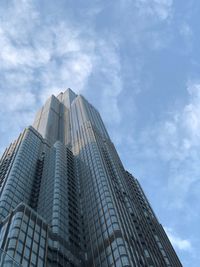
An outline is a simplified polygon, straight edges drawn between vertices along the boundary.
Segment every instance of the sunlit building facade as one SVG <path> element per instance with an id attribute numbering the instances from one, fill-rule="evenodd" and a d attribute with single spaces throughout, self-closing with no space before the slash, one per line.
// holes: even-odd
<path id="1" fill-rule="evenodd" d="M 125 170 L 98 112 L 83 96 L 77 95 L 69 89 L 55 97 L 51 96 L 36 115 L 33 125 L 27 128 L 5 151 L 0 161 L 0 266 L 6 266 L 77 267 L 140 267 L 178 267 L 182 266 L 175 252 L 162 227 L 159 223 L 137 179 Z"/>

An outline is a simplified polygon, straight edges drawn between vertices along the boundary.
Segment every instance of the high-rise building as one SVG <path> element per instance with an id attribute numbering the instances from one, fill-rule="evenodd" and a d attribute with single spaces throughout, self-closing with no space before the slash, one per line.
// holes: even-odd
<path id="1" fill-rule="evenodd" d="M 137 179 L 125 170 L 98 112 L 83 96 L 78 95 L 69 89 L 56 97 L 52 95 L 37 114 L 33 126 L 28 127 L 5 151 L 0 161 L 0 266 L 15 266 L 64 267 L 68 266 L 81 267 L 123 267 L 127 266 L 170 267 L 178 267 L 182 266 L 163 228 L 158 221 Z"/>

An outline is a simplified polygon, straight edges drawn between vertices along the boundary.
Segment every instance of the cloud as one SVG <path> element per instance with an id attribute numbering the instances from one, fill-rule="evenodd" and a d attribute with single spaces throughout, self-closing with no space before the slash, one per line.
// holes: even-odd
<path id="1" fill-rule="evenodd" d="M 29 91 L 24 90 L 20 90 L 17 92 L 10 92 L 4 93 L 0 92 L 0 111 L 3 112 L 6 110 L 8 112 L 16 112 L 22 110 L 30 110 L 36 103 L 36 98 L 34 94 Z"/>
<path id="2" fill-rule="evenodd" d="M 61 91 L 69 87 L 79 93 L 83 91 L 87 91 L 87 86 L 92 77 L 96 82 L 94 89 L 97 93 L 100 99 L 99 104 L 108 120 L 118 123 L 120 120 L 120 114 L 118 106 L 118 97 L 122 89 L 120 62 L 117 39 L 113 34 L 97 35 L 93 28 L 91 21 L 95 15 L 101 11 L 101 7 L 90 9 L 87 23 L 83 25 L 77 21 L 68 19 L 66 14 L 65 20 L 61 19 L 57 20 L 56 19 L 48 20 L 43 16 L 35 1 L 27 1 L 19 0 L 11 3 L 4 8 L 0 8 L 1 23 L 0 28 L 0 82 L 1 126 L 1 134 L 7 130 L 7 120 L 9 120 L 10 131 L 19 133 L 18 130 L 32 123 L 34 113 L 52 93 L 56 95 Z M 0 146 L 7 141 L 2 139 Z M 23 116 L 26 112 L 27 116 Z"/>
<path id="3" fill-rule="evenodd" d="M 192 149 L 195 149 L 197 145 L 200 146 L 200 123 L 199 119 L 200 113 L 200 83 L 196 82 L 193 83 L 189 82 L 187 88 L 188 95 L 189 97 L 189 101 L 181 110 L 177 110 L 171 113 L 171 118 L 167 120 L 161 125 L 160 124 L 161 137 L 159 140 L 160 145 L 165 147 L 161 150 L 164 152 L 164 150 L 168 151 L 167 146 L 172 150 L 171 157 L 181 160 L 185 159 L 187 153 L 192 151 Z"/>
<path id="4" fill-rule="evenodd" d="M 109 37 L 111 45 L 107 45 L 107 40 L 101 40 L 97 48 L 97 53 L 95 56 L 94 66 L 98 71 L 96 76 L 100 83 L 101 97 L 100 109 L 102 110 L 102 115 L 106 122 L 115 124 L 120 122 L 121 118 L 120 110 L 118 104 L 118 98 L 123 89 L 121 74 L 121 66 L 120 59 L 118 51 L 118 46 L 117 39 L 112 35 Z"/>
<path id="5" fill-rule="evenodd" d="M 166 186 L 165 191 L 166 195 L 165 200 L 165 204 L 168 209 L 180 209 L 189 215 L 191 207 L 189 206 L 192 200 L 198 199 L 198 197 L 193 191 L 193 187 L 200 182 L 200 176 L 199 178 L 200 168 L 199 164 L 200 160 L 199 150 L 200 148 L 200 124 L 199 120 L 200 116 L 200 83 L 195 81 L 196 82 L 188 82 L 187 86 L 188 100 L 182 107 L 176 108 L 174 107 L 167 111 L 156 123 L 149 126 L 142 131 L 138 140 L 137 143 L 138 158 L 150 162 L 152 166 L 156 162 L 160 162 L 165 165 L 165 179 L 162 184 Z M 193 201 L 196 208 L 198 209 L 196 202 Z"/>
<path id="6" fill-rule="evenodd" d="M 42 19 L 37 11 L 30 4 L 23 6 L 24 2 L 18 2 L 22 4 L 13 5 L 13 14 L 8 14 L 13 18 L 14 16 L 16 23 L 12 20 L 3 24 L 2 25 L 0 31 L 0 49 L 1 67 L 5 72 L 5 76 L 8 71 L 15 71 L 20 69 L 21 73 L 18 71 L 18 76 L 23 76 L 25 73 L 21 70 L 27 69 L 37 72 L 37 77 L 35 77 L 45 91 L 48 86 L 49 90 L 56 84 L 57 87 L 65 87 L 67 83 L 72 83 L 72 87 L 77 87 L 81 89 L 91 72 L 92 64 L 92 50 L 93 52 L 91 41 L 80 37 L 79 30 L 75 29 L 69 22 L 60 22 L 56 25 L 52 24 L 43 26 Z M 20 18 L 15 16 L 18 11 L 20 5 L 23 7 L 25 16 L 23 20 L 22 18 L 24 15 L 20 13 Z M 27 19 L 27 13 L 33 18 L 32 22 L 34 26 L 30 29 Z M 13 30 L 15 24 L 20 27 Z M 26 82 L 28 83 L 32 82 L 34 86 L 34 81 L 31 80 Z M 30 15 L 33 13 L 38 15 L 36 16 Z M 26 40 L 25 44 L 22 39 Z M 21 32 L 21 27 L 24 30 Z"/>
<path id="7" fill-rule="evenodd" d="M 180 34 L 186 39 L 191 39 L 193 35 L 193 31 L 189 24 L 188 24 L 185 22 L 181 24 L 180 29 Z"/>
<path id="8" fill-rule="evenodd" d="M 165 230 L 167 234 L 169 239 L 174 247 L 180 250 L 187 251 L 191 252 L 190 251 L 192 250 L 192 246 L 190 240 L 184 239 L 183 239 L 180 237 L 175 233 L 174 232 L 172 228 L 164 227 Z"/>
<path id="9" fill-rule="evenodd" d="M 186 105 L 184 109 L 183 114 L 182 120 L 185 127 L 187 131 L 190 136 L 191 142 L 196 143 L 196 141 L 199 145 L 200 141 L 200 122 L 199 118 L 200 114 L 200 83 L 198 82 L 189 82 L 188 87 L 187 89 L 191 99 L 190 103 Z"/>
<path id="10" fill-rule="evenodd" d="M 172 14 L 172 12 L 173 0 L 154 0 L 150 1 L 146 0 L 136 0 L 136 5 L 139 10 L 140 14 L 143 16 L 154 16 L 158 19 L 162 21 L 169 19 Z"/>
<path id="11" fill-rule="evenodd" d="M 183 43 L 184 47 L 184 50 L 182 50 L 182 54 L 187 55 L 187 54 L 191 54 L 194 49 L 195 40 L 194 35 L 193 29 L 192 28 L 190 24 L 185 21 L 184 21 L 180 24 L 179 29 L 179 33 L 182 38 Z"/>

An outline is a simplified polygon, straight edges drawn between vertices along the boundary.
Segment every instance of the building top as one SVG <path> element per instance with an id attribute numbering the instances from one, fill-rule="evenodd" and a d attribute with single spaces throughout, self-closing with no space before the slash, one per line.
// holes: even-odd
<path id="1" fill-rule="evenodd" d="M 68 108 L 70 108 L 71 104 L 73 101 L 77 96 L 77 94 L 76 94 L 69 88 L 63 92 L 62 92 L 56 97 Z"/>

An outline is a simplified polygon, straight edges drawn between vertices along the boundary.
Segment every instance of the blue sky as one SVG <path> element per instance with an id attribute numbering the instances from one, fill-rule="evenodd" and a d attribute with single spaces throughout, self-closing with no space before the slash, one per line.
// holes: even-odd
<path id="1" fill-rule="evenodd" d="M 196 0 L 117 0 L 113 1 L 65 0 L 56 1 L 50 0 L 19 0 L 13 1 L 1 0 L 0 9 L 0 153 L 2 153 L 7 145 L 18 136 L 19 132 L 32 123 L 36 111 L 50 94 L 57 94 L 69 87 L 85 96 L 100 112 L 112 139 L 126 168 L 139 179 L 160 221 L 165 228 L 184 266 L 193 267 L 200 267 L 200 232 L 199 228 L 200 218 L 200 78 L 200 29 L 199 24 L 200 2 Z"/>

